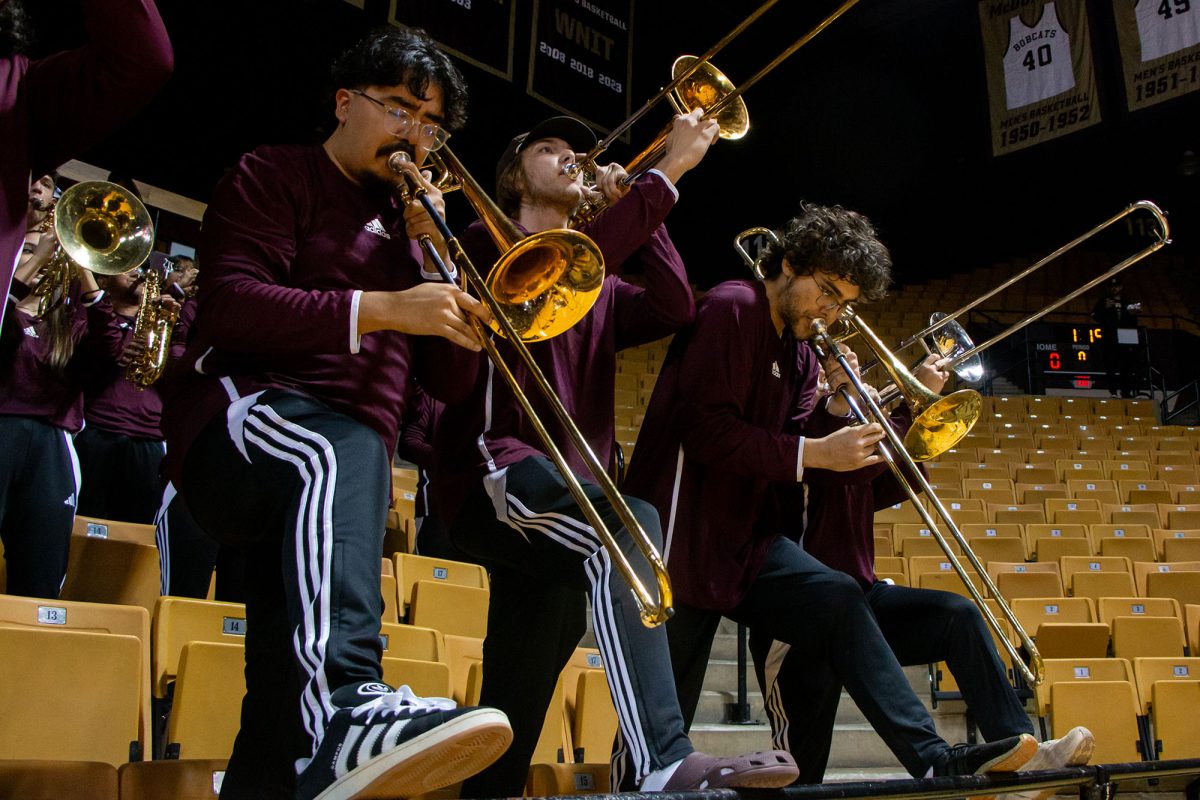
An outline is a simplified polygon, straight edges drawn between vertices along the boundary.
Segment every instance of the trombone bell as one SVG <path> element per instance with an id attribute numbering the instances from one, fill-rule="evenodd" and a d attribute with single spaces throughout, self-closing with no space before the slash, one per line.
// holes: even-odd
<path id="1" fill-rule="evenodd" d="M 700 107 L 706 111 L 712 108 L 735 90 L 733 83 L 709 62 L 705 62 L 670 94 L 684 114 Z M 720 131 L 720 138 L 734 140 L 742 138 L 749 130 L 748 108 L 739 96 L 731 103 L 724 104 L 716 116 Z M 673 79 L 697 62 L 697 56 L 683 55 L 676 59 L 672 67 Z"/>
<path id="2" fill-rule="evenodd" d="M 970 431 L 983 410 L 980 393 L 965 388 L 942 398 L 932 394 L 937 399 L 923 411 L 916 412 L 917 401 L 913 401 L 914 411 L 914 421 L 904 439 L 904 446 L 914 461 L 920 462 L 932 459 L 952 448 Z"/>
<path id="3" fill-rule="evenodd" d="M 569 329 L 586 316 L 598 297 L 605 275 L 602 255 L 593 243 L 577 232 L 564 229 L 535 233 L 520 240 L 504 254 L 489 274 L 487 284 L 522 341 L 539 341 L 553 337 Z M 490 326 L 498 333 L 503 333 L 495 321 Z"/>
<path id="4" fill-rule="evenodd" d="M 75 264 L 96 274 L 113 275 L 124 273 L 138 266 L 148 257 L 153 245 L 153 225 L 148 211 L 138 199 L 118 185 L 104 181 L 90 181 L 78 184 L 65 191 L 55 208 L 55 232 L 64 251 Z"/>

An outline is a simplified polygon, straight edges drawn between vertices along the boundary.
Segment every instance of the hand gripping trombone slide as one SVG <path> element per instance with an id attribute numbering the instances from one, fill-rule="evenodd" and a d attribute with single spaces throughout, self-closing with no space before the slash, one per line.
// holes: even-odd
<path id="1" fill-rule="evenodd" d="M 530 263 L 549 272 L 573 273 L 578 261 L 603 262 L 598 247 L 584 234 L 570 230 L 552 230 L 523 237 L 445 145 L 439 151 L 447 172 L 452 174 L 503 253 L 485 282 L 433 204 L 423 185 L 409 186 L 403 166 L 411 160 L 407 153 L 397 151 L 389 159 L 389 168 L 402 177 L 401 196 L 406 203 L 420 202 L 444 238 L 451 261 L 462 270 L 494 317 L 493 324 L 509 341 L 577 451 L 653 571 L 658 587 L 658 601 L 652 598 L 586 494 L 493 341 L 475 318 L 471 320 L 481 345 L 504 378 L 532 424 L 574 498 L 632 590 L 643 624 L 650 628 L 663 623 L 673 614 L 671 586 L 663 560 L 525 345 L 525 338 L 547 338 L 571 326 L 562 325 L 554 332 L 544 332 L 535 320 L 520 333 L 510 318 L 515 304 L 500 303 L 493 289 L 507 294 L 506 275 L 516 284 L 511 294 L 524 294 L 520 286 L 530 283 Z M 417 240 L 447 283 L 456 283 L 431 238 L 426 234 Z M 572 309 L 570 325 L 583 316 L 599 294 L 599 284 L 585 309 Z M 554 284 L 541 294 L 557 292 L 560 279 L 532 281 L 536 285 Z"/>
<path id="2" fill-rule="evenodd" d="M 821 320 L 816 320 L 811 324 L 820 352 L 834 355 L 874 420 L 880 423 L 887 441 L 877 443 L 878 452 L 888 465 L 943 551 L 987 623 L 1008 654 L 1014 666 L 1031 686 L 1037 686 L 1044 678 L 1043 659 L 1032 640 L 1025 631 L 971 549 L 951 516 L 905 448 L 899 437 L 890 425 L 887 414 L 873 398 Z M 1027 666 L 1016 648 L 1002 630 L 996 618 L 962 566 L 930 512 L 922 503 L 914 484 L 931 500 L 935 510 L 995 600 L 1002 614 L 1018 636 L 1030 659 Z M 839 390 L 859 423 L 866 424 L 869 420 L 844 385 Z M 903 472 L 897 458 L 904 463 Z"/>

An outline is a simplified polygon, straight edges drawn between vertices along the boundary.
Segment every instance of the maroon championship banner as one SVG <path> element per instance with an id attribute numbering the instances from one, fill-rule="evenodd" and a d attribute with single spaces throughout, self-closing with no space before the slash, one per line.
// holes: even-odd
<path id="1" fill-rule="evenodd" d="M 434 38 L 442 48 L 455 57 L 505 79 L 512 81 L 516 0 L 391 0 L 388 16 L 389 23 L 422 28 Z M 361 6 L 361 0 L 346 0 L 352 4 Z"/>
<path id="2" fill-rule="evenodd" d="M 631 111 L 630 88 L 632 73 L 632 40 L 634 0 L 533 0 L 533 21 L 527 90 L 530 95 L 565 113 L 578 118 L 601 130 L 610 130 L 628 117 Z"/>

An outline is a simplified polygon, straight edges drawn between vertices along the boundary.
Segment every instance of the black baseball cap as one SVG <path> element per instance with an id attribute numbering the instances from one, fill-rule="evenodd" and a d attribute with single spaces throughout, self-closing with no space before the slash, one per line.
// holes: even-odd
<path id="1" fill-rule="evenodd" d="M 584 122 L 569 116 L 555 116 L 542 121 L 526 132 L 515 136 L 507 146 L 498 163 L 496 173 L 497 185 L 500 177 L 518 156 L 526 144 L 543 139 L 552 138 L 562 139 L 576 152 L 588 152 L 598 142 L 595 133 Z"/>

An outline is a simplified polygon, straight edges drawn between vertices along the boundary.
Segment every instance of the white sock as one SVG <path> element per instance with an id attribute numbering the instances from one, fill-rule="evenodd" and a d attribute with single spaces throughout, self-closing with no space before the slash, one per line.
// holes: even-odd
<path id="1" fill-rule="evenodd" d="M 681 759 L 651 773 L 641 782 L 640 791 L 647 792 L 661 791 L 663 789 L 683 760 Z"/>
<path id="2" fill-rule="evenodd" d="M 934 771 L 932 766 L 928 768 L 926 773 L 921 777 L 925 778 L 929 778 L 934 777 Z"/>

